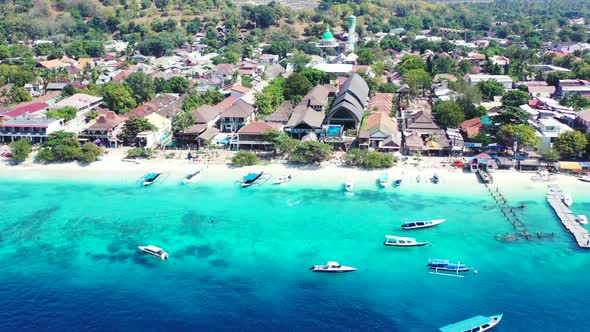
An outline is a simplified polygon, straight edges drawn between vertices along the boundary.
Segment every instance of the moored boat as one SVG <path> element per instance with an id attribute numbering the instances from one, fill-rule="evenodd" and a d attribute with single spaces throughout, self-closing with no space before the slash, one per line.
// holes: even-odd
<path id="1" fill-rule="evenodd" d="M 480 332 L 489 330 L 499 324 L 504 314 L 498 314 L 490 316 L 485 316 L 479 315 L 456 323 L 450 324 L 440 328 L 439 330 L 443 332 L 455 332 L 476 331 Z"/>
<path id="2" fill-rule="evenodd" d="M 153 245 L 148 245 L 146 246 L 138 246 L 139 250 L 143 252 L 152 256 L 157 257 L 163 260 L 168 258 L 169 256 L 170 255 L 161 248 Z"/>
<path id="3" fill-rule="evenodd" d="M 383 187 L 387 187 L 387 186 L 389 182 L 388 174 L 387 173 L 383 173 L 380 178 L 379 181 L 380 186 Z"/>
<path id="4" fill-rule="evenodd" d="M 581 224 L 586 225 L 584 224 L 588 224 L 588 219 L 586 215 L 578 215 L 575 220 Z"/>
<path id="5" fill-rule="evenodd" d="M 433 219 L 431 220 L 413 221 L 402 224 L 401 227 L 406 230 L 413 229 L 426 228 L 433 227 L 446 221 L 446 219 Z"/>
<path id="6" fill-rule="evenodd" d="M 259 172 L 261 173 L 250 173 L 245 176 L 242 180 L 241 182 L 241 186 L 244 188 L 248 187 L 254 184 L 262 177 L 263 173 L 264 172 Z"/>
<path id="7" fill-rule="evenodd" d="M 353 190 L 354 183 L 353 179 L 347 179 L 345 182 L 345 190 L 348 192 L 352 192 Z"/>
<path id="8" fill-rule="evenodd" d="M 143 177 L 142 182 L 143 186 L 149 186 L 153 184 L 159 179 L 162 174 L 163 173 L 154 172 L 152 172 L 147 174 Z"/>
<path id="9" fill-rule="evenodd" d="M 398 179 L 394 181 L 393 185 L 396 187 L 400 186 L 402 182 L 402 180 L 400 179 Z"/>
<path id="10" fill-rule="evenodd" d="M 339 273 L 352 272 L 357 270 L 356 268 L 347 266 L 340 265 L 338 262 L 334 261 L 328 261 L 327 264 L 323 265 L 314 265 L 309 269 L 313 271 L 313 272 L 334 273 Z"/>
<path id="11" fill-rule="evenodd" d="M 194 182 L 199 178 L 202 173 L 202 170 L 200 169 L 196 171 L 196 172 L 188 174 L 182 179 L 182 182 L 185 184 L 189 184 Z"/>
<path id="12" fill-rule="evenodd" d="M 580 181 L 585 182 L 590 182 L 590 176 L 580 176 L 582 177 L 578 178 Z"/>
<path id="13" fill-rule="evenodd" d="M 573 204 L 573 200 L 572 196 L 568 194 L 563 194 L 561 198 L 563 203 L 569 207 L 570 206 Z"/>
<path id="14" fill-rule="evenodd" d="M 445 259 L 429 259 L 427 265 L 429 269 L 437 271 L 441 271 L 462 272 L 467 272 L 471 269 L 464 264 L 459 263 L 450 263 L 450 261 Z"/>
<path id="15" fill-rule="evenodd" d="M 430 179 L 432 183 L 437 184 L 440 182 L 440 177 L 436 173 L 430 178 L 432 179 Z"/>
<path id="16" fill-rule="evenodd" d="M 291 181 L 292 178 L 291 175 L 287 175 L 289 176 L 283 176 L 279 177 L 276 181 L 273 182 L 273 184 L 282 184 Z"/>
<path id="17" fill-rule="evenodd" d="M 389 246 L 406 247 L 423 246 L 429 243 L 430 242 L 419 242 L 415 240 L 417 239 L 406 237 L 401 237 L 389 235 L 386 235 L 385 238 L 384 245 Z"/>

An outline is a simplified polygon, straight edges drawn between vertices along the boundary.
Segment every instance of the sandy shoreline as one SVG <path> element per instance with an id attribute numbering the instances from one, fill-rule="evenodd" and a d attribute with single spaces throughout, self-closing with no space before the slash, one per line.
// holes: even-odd
<path id="1" fill-rule="evenodd" d="M 262 171 L 271 174 L 273 178 L 285 175 L 292 175 L 294 185 L 315 188 L 340 188 L 346 179 L 351 178 L 355 180 L 355 189 L 376 189 L 378 179 L 383 172 L 387 172 L 391 181 L 402 178 L 404 187 L 420 187 L 425 191 L 465 192 L 482 191 L 481 186 L 476 175 L 441 164 L 442 158 L 423 158 L 419 163 L 411 159 L 386 170 L 368 170 L 337 165 L 330 163 L 314 166 L 301 166 L 280 163 L 243 167 L 234 167 L 226 163 L 199 163 L 182 159 L 164 159 L 140 160 L 136 162 L 123 161 L 123 151 L 112 151 L 100 161 L 84 166 L 74 163 L 43 165 L 28 161 L 20 165 L 12 166 L 8 160 L 0 160 L 0 178 L 22 180 L 31 180 L 64 179 L 76 181 L 103 182 L 103 181 L 129 183 L 135 182 L 144 174 L 151 171 L 167 172 L 169 176 L 167 182 L 178 182 L 187 174 L 203 168 L 204 172 L 201 181 L 213 184 L 232 184 L 250 171 Z M 547 183 L 531 181 L 535 174 L 512 171 L 497 171 L 493 173 L 495 183 L 508 197 L 527 193 L 534 196 L 543 195 L 547 190 Z M 555 182 L 573 195 L 585 195 L 588 185 L 570 176 L 558 175 Z M 428 180 L 435 172 L 441 177 L 441 183 L 437 186 L 431 185 Z M 417 183 L 417 176 L 422 180 Z"/>

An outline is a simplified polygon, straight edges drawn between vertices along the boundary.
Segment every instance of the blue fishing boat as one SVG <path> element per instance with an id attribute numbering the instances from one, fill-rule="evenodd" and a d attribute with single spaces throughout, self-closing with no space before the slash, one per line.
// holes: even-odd
<path id="1" fill-rule="evenodd" d="M 261 173 L 249 173 L 243 178 L 241 182 L 241 186 L 244 188 L 248 187 L 254 184 L 263 176 L 263 172 L 259 172 Z"/>
<path id="2" fill-rule="evenodd" d="M 440 271 L 463 272 L 467 272 L 471 269 L 464 264 L 456 263 L 450 263 L 450 261 L 445 259 L 429 259 L 427 264 L 428 268 L 436 272 Z"/>
<path id="3" fill-rule="evenodd" d="M 402 181 L 401 179 L 396 179 L 398 180 L 395 180 L 393 184 L 395 187 L 399 187 L 401 185 Z"/>
<path id="4" fill-rule="evenodd" d="M 432 179 L 430 179 L 432 183 L 437 184 L 440 182 L 440 177 L 436 173 L 430 178 Z"/>
<path id="5" fill-rule="evenodd" d="M 149 186 L 153 184 L 159 179 L 162 174 L 163 173 L 151 172 L 147 174 L 142 178 L 142 182 L 143 186 Z"/>
<path id="6" fill-rule="evenodd" d="M 389 182 L 388 174 L 387 173 L 383 173 L 380 178 L 379 181 L 380 186 L 384 188 L 387 187 L 387 186 Z"/>
<path id="7" fill-rule="evenodd" d="M 486 317 L 486 316 L 479 315 L 459 322 L 442 327 L 439 330 L 443 332 L 457 332 L 476 331 L 480 332 L 489 330 L 496 326 L 501 320 L 504 314 L 499 314 Z"/>

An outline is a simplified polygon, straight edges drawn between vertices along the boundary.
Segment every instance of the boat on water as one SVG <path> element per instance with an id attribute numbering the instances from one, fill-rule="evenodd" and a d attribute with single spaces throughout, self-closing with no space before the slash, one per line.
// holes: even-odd
<path id="1" fill-rule="evenodd" d="M 580 176 L 582 177 L 579 178 L 577 179 L 583 182 L 590 182 L 590 176 Z"/>
<path id="2" fill-rule="evenodd" d="M 435 173 L 430 179 L 431 182 L 435 184 L 438 184 L 440 181 L 440 177 Z"/>
<path id="3" fill-rule="evenodd" d="M 155 172 L 151 172 L 147 174 L 142 178 L 142 182 L 143 186 L 149 186 L 155 183 L 161 177 L 162 173 Z"/>
<path id="4" fill-rule="evenodd" d="M 387 173 L 383 173 L 380 178 L 379 181 L 380 186 L 386 188 L 389 182 L 388 174 Z"/>
<path id="5" fill-rule="evenodd" d="M 470 268 L 464 264 L 459 263 L 461 262 L 454 263 L 450 263 L 450 261 L 445 259 L 429 259 L 427 264 L 428 268 L 437 272 L 440 271 L 463 272 L 469 272 Z"/>
<path id="6" fill-rule="evenodd" d="M 264 172 L 259 172 L 261 173 L 250 173 L 245 176 L 242 180 L 241 182 L 241 186 L 244 188 L 248 187 L 254 184 L 262 177 L 263 173 Z"/>
<path id="7" fill-rule="evenodd" d="M 490 330 L 502 321 L 503 314 L 496 314 L 498 315 L 486 316 L 479 315 L 459 322 L 447 325 L 438 329 L 441 331 L 444 332 L 463 332 L 476 331 L 481 332 Z"/>
<path id="8" fill-rule="evenodd" d="M 561 198 L 563 203 L 569 207 L 570 206 L 573 204 L 573 198 L 568 194 L 563 194 Z"/>
<path id="9" fill-rule="evenodd" d="M 289 176 L 283 176 L 279 177 L 276 181 L 273 182 L 273 184 L 282 184 L 291 181 L 292 178 L 291 175 L 287 175 Z"/>
<path id="10" fill-rule="evenodd" d="M 395 180 L 393 184 L 395 187 L 399 187 L 401 185 L 402 181 L 401 179 L 396 179 L 398 180 Z"/>
<path id="11" fill-rule="evenodd" d="M 157 257 L 163 260 L 168 259 L 169 256 L 170 255 L 161 248 L 153 245 L 148 245 L 146 246 L 138 246 L 139 250 L 143 252 L 152 256 Z"/>
<path id="12" fill-rule="evenodd" d="M 415 238 L 403 237 L 394 236 L 390 235 L 386 235 L 385 238 L 384 245 L 388 246 L 405 247 L 423 246 L 429 243 L 430 242 L 422 242 L 416 241 L 416 239 Z"/>
<path id="13" fill-rule="evenodd" d="M 584 225 L 588 224 L 588 219 L 586 215 L 578 215 L 575 220 L 579 223 Z"/>
<path id="14" fill-rule="evenodd" d="M 345 190 L 348 192 L 352 192 L 353 190 L 354 183 L 353 179 L 347 179 L 345 182 Z"/>
<path id="15" fill-rule="evenodd" d="M 323 265 L 314 265 L 309 269 L 313 271 L 313 272 L 334 273 L 339 273 L 352 272 L 357 270 L 356 268 L 347 266 L 340 265 L 338 262 L 334 261 L 328 261 L 327 264 Z"/>
<path id="16" fill-rule="evenodd" d="M 431 220 L 413 221 L 402 224 L 401 227 L 406 230 L 413 229 L 426 228 L 433 227 L 446 221 L 446 219 L 433 219 Z"/>
<path id="17" fill-rule="evenodd" d="M 189 184 L 194 182 L 199 178 L 202 173 L 202 169 L 200 169 L 195 172 L 189 174 L 185 176 L 182 180 L 183 183 L 185 184 Z"/>

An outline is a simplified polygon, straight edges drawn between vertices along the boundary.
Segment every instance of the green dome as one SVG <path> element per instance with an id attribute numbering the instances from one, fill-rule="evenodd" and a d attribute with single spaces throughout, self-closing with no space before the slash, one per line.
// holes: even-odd
<path id="1" fill-rule="evenodd" d="M 334 36 L 333 35 L 329 30 L 328 28 L 325 33 L 324 31 L 323 38 L 323 40 L 330 40 L 334 39 Z"/>

